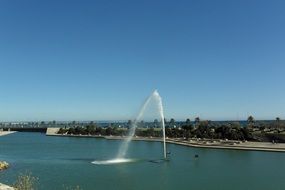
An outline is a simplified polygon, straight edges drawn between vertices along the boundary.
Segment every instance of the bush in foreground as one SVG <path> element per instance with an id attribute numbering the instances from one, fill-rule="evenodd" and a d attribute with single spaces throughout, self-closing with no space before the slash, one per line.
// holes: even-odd
<path id="1" fill-rule="evenodd" d="M 38 180 L 37 178 L 32 176 L 31 173 L 26 173 L 22 174 L 22 172 L 18 177 L 14 185 L 14 187 L 18 190 L 34 190 L 36 189 L 36 185 Z"/>

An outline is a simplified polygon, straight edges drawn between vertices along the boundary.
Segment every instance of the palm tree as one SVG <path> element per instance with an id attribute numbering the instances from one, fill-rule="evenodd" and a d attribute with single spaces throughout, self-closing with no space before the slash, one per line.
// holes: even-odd
<path id="1" fill-rule="evenodd" d="M 145 126 L 144 121 L 145 120 L 141 120 L 139 124 L 140 127 L 143 128 Z"/>
<path id="2" fill-rule="evenodd" d="M 248 124 L 249 127 L 253 127 L 254 121 L 254 117 L 250 115 L 247 120 Z"/>
<path id="3" fill-rule="evenodd" d="M 186 124 L 188 127 L 191 123 L 190 119 L 188 117 L 186 120 Z"/>
<path id="4" fill-rule="evenodd" d="M 127 128 L 130 129 L 132 127 L 133 123 L 133 121 L 132 120 L 128 120 L 127 124 Z"/>
<path id="5" fill-rule="evenodd" d="M 197 127 L 200 122 L 200 118 L 198 117 L 197 117 L 196 116 L 195 120 L 194 124 L 195 122 L 195 127 Z"/>
<path id="6" fill-rule="evenodd" d="M 200 123 L 200 118 L 198 117 L 196 117 L 194 121 L 194 129 L 197 129 Z"/>
<path id="7" fill-rule="evenodd" d="M 170 126 L 173 127 L 175 126 L 175 120 L 172 118 L 171 117 L 169 124 L 170 122 Z"/>
<path id="8" fill-rule="evenodd" d="M 280 118 L 278 117 L 276 117 L 276 128 L 278 129 L 280 126 Z"/>
<path id="9" fill-rule="evenodd" d="M 154 119 L 154 122 L 153 123 L 155 128 L 159 126 L 159 122 L 158 119 Z"/>

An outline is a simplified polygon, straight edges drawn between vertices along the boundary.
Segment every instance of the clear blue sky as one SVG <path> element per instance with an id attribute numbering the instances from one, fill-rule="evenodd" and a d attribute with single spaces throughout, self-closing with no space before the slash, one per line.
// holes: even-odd
<path id="1" fill-rule="evenodd" d="M 128 119 L 134 116 L 144 100 L 154 89 L 158 89 L 164 101 L 166 117 L 179 119 L 192 118 L 199 116 L 203 119 L 245 119 L 250 113 L 257 119 L 285 118 L 285 0 L 241 0 L 237 1 L 221 0 L 171 0 L 126 0 L 101 1 L 69 0 L 64 1 L 52 0 L 44 1 L 0 0 L 0 121 L 37 120 L 89 120 Z"/>

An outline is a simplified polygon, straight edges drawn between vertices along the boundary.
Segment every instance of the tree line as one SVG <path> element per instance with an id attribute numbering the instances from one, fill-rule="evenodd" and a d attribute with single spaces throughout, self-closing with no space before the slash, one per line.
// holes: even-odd
<path id="1" fill-rule="evenodd" d="M 185 122 L 176 122 L 173 118 L 168 121 L 165 121 L 165 129 L 166 137 L 173 138 L 181 138 L 186 139 L 193 138 L 216 139 L 241 140 L 256 140 L 255 135 L 255 131 L 257 130 L 261 131 L 266 129 L 277 130 L 278 132 L 285 127 L 285 123 L 278 118 L 274 121 L 257 121 L 251 116 L 249 116 L 245 125 L 243 125 L 239 122 L 214 122 L 206 120 L 202 121 L 199 117 L 195 118 L 194 122 L 187 118 Z M 129 120 L 125 127 L 119 127 L 116 125 L 111 124 L 106 127 L 99 127 L 93 122 L 85 126 L 79 126 L 67 128 L 60 128 L 58 134 L 86 135 L 98 135 L 107 136 L 111 135 L 116 136 L 128 136 L 130 128 L 134 127 L 133 121 Z M 143 137 L 162 137 L 162 131 L 160 127 L 161 122 L 156 119 L 152 122 L 145 122 L 141 121 L 136 123 L 137 128 L 135 134 L 136 136 Z"/>

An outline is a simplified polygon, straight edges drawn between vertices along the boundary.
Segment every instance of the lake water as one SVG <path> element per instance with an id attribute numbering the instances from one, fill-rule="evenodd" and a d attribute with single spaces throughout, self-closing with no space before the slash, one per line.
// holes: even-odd
<path id="1" fill-rule="evenodd" d="M 0 182 L 9 184 L 13 183 L 19 173 L 30 172 L 35 176 L 39 178 L 39 189 L 49 190 L 62 189 L 67 189 L 64 187 L 74 187 L 78 185 L 85 190 L 103 189 L 128 190 L 162 189 L 166 190 L 181 189 L 206 190 L 242 190 L 251 189 L 266 190 L 270 189 L 279 190 L 285 190 L 285 184 L 284 176 L 285 168 L 285 153 L 262 152 L 254 151 L 222 150 L 193 148 L 170 144 L 168 144 L 168 148 L 171 153 L 171 157 L 169 162 L 154 163 L 149 161 L 162 158 L 162 144 L 159 142 L 149 142 L 137 141 L 131 142 L 130 149 L 128 153 L 128 157 L 138 159 L 137 162 L 114 165 L 95 165 L 90 163 L 95 160 L 112 159 L 116 154 L 121 141 L 90 138 L 54 137 L 49 137 L 39 133 L 16 133 L 11 135 L 0 137 L 0 159 L 8 162 L 12 165 L 8 170 L 0 172 Z M 199 154 L 199 158 L 194 158 L 195 154 Z"/>

